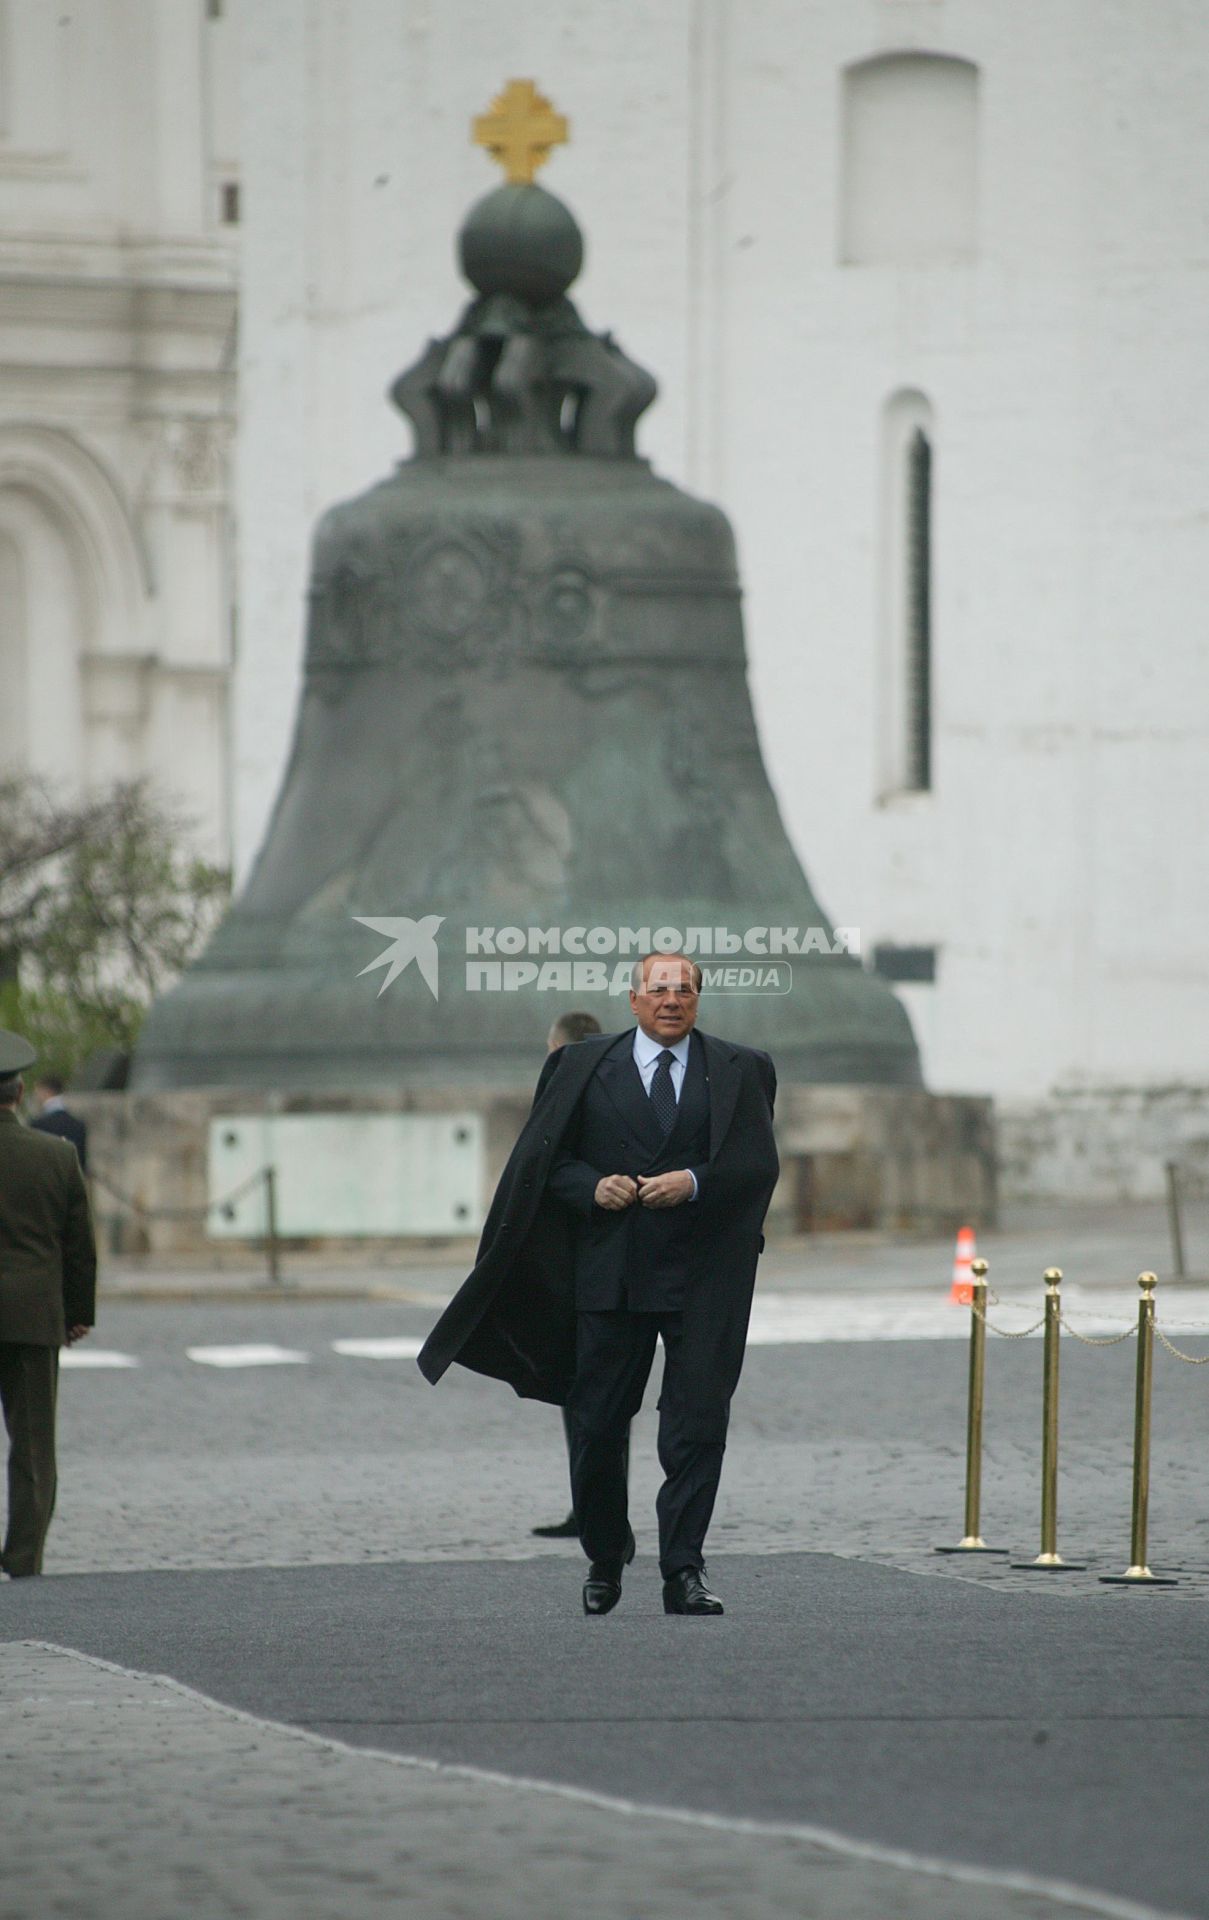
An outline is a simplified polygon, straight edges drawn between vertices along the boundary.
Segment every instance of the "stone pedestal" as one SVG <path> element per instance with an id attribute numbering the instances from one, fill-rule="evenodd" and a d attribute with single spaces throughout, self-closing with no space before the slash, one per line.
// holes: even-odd
<path id="1" fill-rule="evenodd" d="M 778 1095 L 777 1133 L 783 1171 L 767 1222 L 770 1239 L 844 1228 L 944 1233 L 966 1223 L 984 1229 L 996 1221 L 995 1127 L 989 1099 L 936 1095 L 917 1089 L 782 1084 Z M 228 1260 L 240 1250 L 228 1239 L 218 1244 L 207 1234 L 204 1211 L 210 1199 L 207 1160 L 211 1118 L 276 1113 L 476 1112 L 486 1124 L 484 1208 L 530 1105 L 533 1087 L 518 1081 L 513 1086 L 423 1085 L 386 1092 L 273 1096 L 234 1088 L 80 1095 L 71 1104 L 88 1121 L 95 1211 L 101 1252 Z M 333 1239 L 291 1243 L 348 1255 L 359 1250 L 370 1256 L 416 1243 Z M 453 1249 L 463 1241 L 429 1241 L 434 1248 Z"/>

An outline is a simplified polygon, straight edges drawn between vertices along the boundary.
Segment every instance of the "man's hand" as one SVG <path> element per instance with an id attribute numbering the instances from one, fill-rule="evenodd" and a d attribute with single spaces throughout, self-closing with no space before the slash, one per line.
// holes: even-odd
<path id="1" fill-rule="evenodd" d="M 72 1346 L 87 1335 L 91 1330 L 87 1325 L 76 1325 L 68 1328 L 66 1333 L 67 1345 Z"/>
<path id="2" fill-rule="evenodd" d="M 594 1196 L 595 1204 L 605 1210 L 620 1211 L 632 1205 L 638 1196 L 638 1189 L 633 1179 L 624 1175 L 603 1176 L 596 1185 Z"/>
<path id="3" fill-rule="evenodd" d="M 691 1200 L 694 1190 L 693 1176 L 686 1170 L 651 1176 L 638 1176 L 638 1197 L 644 1207 L 664 1208 L 678 1206 Z"/>

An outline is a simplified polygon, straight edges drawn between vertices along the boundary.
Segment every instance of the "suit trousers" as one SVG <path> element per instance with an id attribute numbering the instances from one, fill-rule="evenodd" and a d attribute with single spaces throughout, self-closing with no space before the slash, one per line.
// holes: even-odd
<path id="1" fill-rule="evenodd" d="M 51 1346 L 0 1342 L 0 1399 L 9 1440 L 8 1481 L 8 1520 L 0 1566 L 12 1578 L 41 1573 L 44 1545 L 54 1509 L 56 1490 L 55 1428 L 59 1351 Z"/>
<path id="2" fill-rule="evenodd" d="M 661 1573 L 666 1580 L 685 1568 L 699 1568 L 722 1468 L 724 1441 L 704 1442 L 686 1437 L 681 1388 L 682 1316 L 679 1312 L 641 1313 L 621 1311 L 578 1313 L 576 1375 L 569 1398 L 572 1496 L 583 1548 L 590 1562 L 621 1566 L 629 1540 L 626 1446 L 629 1423 L 640 1409 L 659 1336 L 665 1347 L 665 1367 L 659 1405 L 658 1454 L 665 1478 L 657 1498 Z"/>
<path id="3" fill-rule="evenodd" d="M 564 1405 L 562 1412 L 568 1462 L 571 1460 L 573 1445 L 573 1422 L 570 1409 Z M 629 1464 L 630 1436 L 628 1426 L 623 1451 L 623 1470 L 628 1478 Z M 574 1497 L 572 1492 L 572 1518 L 574 1518 Z"/>

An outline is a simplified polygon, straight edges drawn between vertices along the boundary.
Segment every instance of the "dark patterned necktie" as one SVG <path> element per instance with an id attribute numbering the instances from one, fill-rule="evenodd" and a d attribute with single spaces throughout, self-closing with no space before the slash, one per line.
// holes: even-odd
<path id="1" fill-rule="evenodd" d="M 670 1049 L 664 1049 L 659 1055 L 656 1070 L 651 1080 L 650 1097 L 657 1120 L 664 1134 L 669 1134 L 676 1120 L 677 1104 L 671 1070 L 674 1054 Z"/>

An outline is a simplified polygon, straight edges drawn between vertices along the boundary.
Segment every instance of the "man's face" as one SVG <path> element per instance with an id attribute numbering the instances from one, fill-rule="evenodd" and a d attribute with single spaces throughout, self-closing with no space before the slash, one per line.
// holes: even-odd
<path id="1" fill-rule="evenodd" d="M 631 1009 L 644 1033 L 666 1045 L 673 1045 L 692 1029 L 696 1022 L 699 1000 L 693 985 L 694 969 L 689 961 L 673 957 L 648 961 L 641 991 L 630 993 Z"/>

